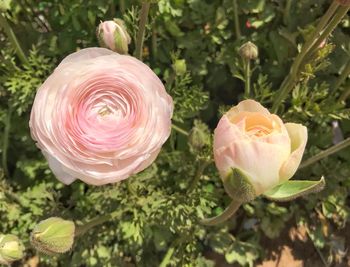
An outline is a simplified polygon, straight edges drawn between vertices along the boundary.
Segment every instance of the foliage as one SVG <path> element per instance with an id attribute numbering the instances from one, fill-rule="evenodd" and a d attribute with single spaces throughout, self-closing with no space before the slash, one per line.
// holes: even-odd
<path id="1" fill-rule="evenodd" d="M 214 262 L 207 257 L 208 250 L 223 255 L 228 263 L 237 263 L 242 266 L 253 266 L 267 255 L 261 239 L 275 239 L 284 234 L 283 230 L 293 225 L 306 226 L 309 238 L 325 257 L 334 262 L 344 261 L 346 239 L 342 232 L 349 225 L 350 155 L 349 148 L 297 172 L 296 178 L 318 180 L 323 174 L 328 182 L 325 191 L 285 204 L 275 203 L 259 198 L 243 206 L 234 218 L 219 226 L 207 228 L 198 222 L 202 218 L 220 214 L 229 202 L 212 159 L 212 133 L 221 114 L 243 98 L 242 63 L 237 50 L 244 42 L 250 40 L 259 47 L 259 59 L 253 62 L 252 86 L 254 99 L 271 108 L 278 88 L 289 71 L 290 65 L 318 19 L 328 7 L 329 1 L 323 0 L 280 1 L 268 0 L 238 0 L 238 11 L 234 8 L 232 0 L 159 0 L 152 4 L 144 51 L 144 59 L 162 79 L 174 100 L 175 107 L 173 121 L 190 133 L 189 137 L 174 131 L 155 163 L 145 171 L 118 184 L 96 187 L 77 182 L 65 187 L 55 179 L 47 164 L 31 139 L 28 127 L 30 108 L 37 88 L 53 70 L 59 61 L 68 54 L 84 47 L 97 46 L 95 29 L 100 20 L 107 20 L 116 17 L 124 17 L 130 34 L 135 40 L 138 27 L 139 1 L 75 0 L 36 1 L 32 0 L 7 0 L 0 4 L 0 9 L 9 21 L 28 58 L 29 64 L 21 64 L 14 48 L 1 30 L 0 33 L 0 120 L 1 142 L 3 161 L 0 183 L 0 233 L 17 234 L 27 245 L 29 233 L 40 220 L 53 216 L 74 220 L 78 226 L 96 217 L 118 211 L 117 217 L 91 230 L 77 239 L 71 252 L 60 256 L 47 256 L 38 253 L 28 245 L 25 259 L 17 265 L 22 267 L 28 259 L 39 256 L 41 266 L 158 266 L 163 260 L 163 266 L 214 266 Z M 306 65 L 298 83 L 281 108 L 281 115 L 286 121 L 300 122 L 308 126 L 309 138 L 305 159 L 332 145 L 332 122 L 337 120 L 344 136 L 350 136 L 349 102 L 339 102 L 340 93 L 347 87 L 334 88 L 341 71 L 350 59 L 347 46 L 350 42 L 349 31 L 350 20 L 347 16 L 320 51 L 310 58 L 310 64 Z M 234 19 L 237 11 L 242 38 L 237 38 Z M 12 113 L 10 133 L 7 138 L 5 132 L 10 110 L 17 111 Z M 120 2 L 125 2 L 126 12 L 122 16 Z M 5 177 L 7 165 L 10 177 Z M 132 43 L 129 52 L 135 50 Z"/>

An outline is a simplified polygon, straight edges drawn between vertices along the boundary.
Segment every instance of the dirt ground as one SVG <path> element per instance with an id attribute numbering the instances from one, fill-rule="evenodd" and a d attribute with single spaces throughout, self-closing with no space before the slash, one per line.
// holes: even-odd
<path id="1" fill-rule="evenodd" d="M 297 229 L 294 227 L 284 230 L 281 234 L 279 238 L 273 240 L 266 238 L 262 241 L 263 247 L 265 247 L 267 251 L 267 257 L 263 261 L 256 264 L 256 267 L 330 267 L 350 267 L 350 227 L 349 225 L 342 231 L 346 236 L 346 245 L 349 250 L 342 263 L 338 264 L 326 265 L 322 260 L 320 255 L 307 235 L 305 229 Z M 213 253 L 208 253 L 207 257 L 214 260 L 216 263 L 216 267 L 239 267 L 239 264 L 228 264 L 223 256 Z"/>

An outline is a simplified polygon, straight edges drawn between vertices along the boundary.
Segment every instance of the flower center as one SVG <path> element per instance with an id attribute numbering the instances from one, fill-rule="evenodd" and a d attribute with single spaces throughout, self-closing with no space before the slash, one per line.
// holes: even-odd
<path id="1" fill-rule="evenodd" d="M 98 112 L 98 114 L 102 117 L 107 116 L 105 115 L 109 115 L 113 112 L 106 104 L 105 106 L 101 108 Z"/>

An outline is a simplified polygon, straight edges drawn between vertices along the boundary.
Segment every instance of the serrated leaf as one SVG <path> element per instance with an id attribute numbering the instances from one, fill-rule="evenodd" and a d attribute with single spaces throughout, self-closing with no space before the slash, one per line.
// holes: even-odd
<path id="1" fill-rule="evenodd" d="M 322 178 L 318 181 L 298 180 L 287 181 L 283 183 L 264 193 L 265 197 L 271 200 L 280 201 L 288 201 L 293 200 L 301 196 L 304 196 L 308 194 L 315 193 L 321 191 L 324 187 L 326 183 L 324 177 L 320 177 Z"/>

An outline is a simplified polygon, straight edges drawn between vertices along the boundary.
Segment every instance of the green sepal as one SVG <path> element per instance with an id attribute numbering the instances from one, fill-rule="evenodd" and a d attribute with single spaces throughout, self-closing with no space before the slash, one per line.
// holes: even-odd
<path id="1" fill-rule="evenodd" d="M 264 193 L 265 197 L 271 200 L 278 201 L 288 201 L 293 200 L 299 197 L 307 195 L 312 193 L 316 193 L 320 191 L 324 188 L 326 183 L 324 177 L 320 177 L 322 178 L 318 181 L 298 180 L 290 180 L 278 185 L 272 189 Z"/>
<path id="2" fill-rule="evenodd" d="M 250 182 L 248 177 L 240 170 L 236 168 L 234 168 L 224 179 L 224 186 L 225 190 L 229 196 L 233 199 L 245 203 L 243 202 L 248 202 L 256 198 L 256 195 L 254 187 Z"/>

